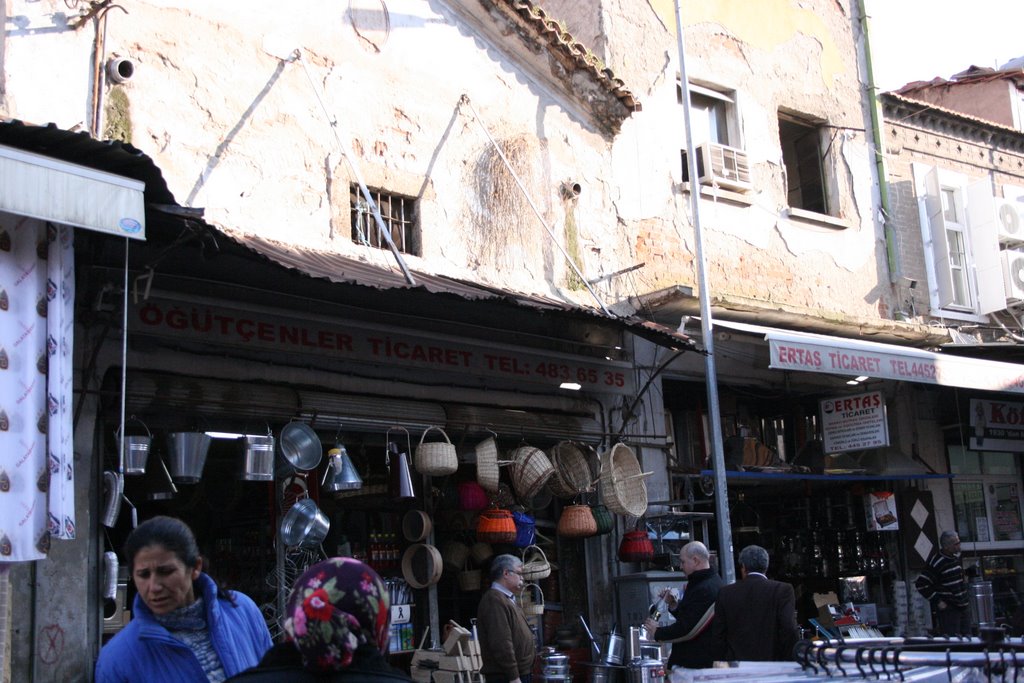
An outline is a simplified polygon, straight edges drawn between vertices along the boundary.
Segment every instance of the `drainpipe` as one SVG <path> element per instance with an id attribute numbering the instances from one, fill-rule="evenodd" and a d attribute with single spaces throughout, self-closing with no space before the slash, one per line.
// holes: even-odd
<path id="1" fill-rule="evenodd" d="M 893 229 L 890 223 L 890 211 L 888 191 L 888 179 L 886 167 L 881 124 L 881 106 L 876 93 L 876 87 L 873 74 L 873 64 L 870 47 L 869 32 L 869 20 L 865 7 L 865 0 L 857 0 L 857 10 L 860 16 L 863 38 L 863 47 L 865 62 L 865 89 L 868 100 L 868 106 L 871 122 L 871 132 L 875 153 L 875 163 L 886 248 L 890 284 L 896 283 L 899 271 L 899 266 Z"/>

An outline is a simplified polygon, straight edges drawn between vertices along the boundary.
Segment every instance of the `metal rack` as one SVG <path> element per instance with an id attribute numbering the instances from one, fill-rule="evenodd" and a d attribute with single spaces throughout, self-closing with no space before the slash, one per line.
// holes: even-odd
<path id="1" fill-rule="evenodd" d="M 667 512 L 646 516 L 646 524 L 649 532 L 655 535 L 654 542 L 656 554 L 666 554 L 674 559 L 680 549 L 687 541 L 698 540 L 710 547 L 710 539 L 708 526 L 709 522 L 714 519 L 714 514 L 709 512 L 699 512 L 671 510 Z M 671 507 L 673 502 L 650 503 L 652 506 L 667 505 Z"/>

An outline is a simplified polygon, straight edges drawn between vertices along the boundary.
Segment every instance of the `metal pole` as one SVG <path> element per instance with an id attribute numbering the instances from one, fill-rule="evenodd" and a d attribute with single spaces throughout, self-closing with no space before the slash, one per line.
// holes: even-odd
<path id="1" fill-rule="evenodd" d="M 683 25 L 681 19 L 680 0 L 675 0 L 675 12 L 682 93 L 690 195 L 695 235 L 702 337 L 706 352 L 705 361 L 708 418 L 711 442 L 714 484 L 715 507 L 719 546 L 718 556 L 721 576 L 726 583 L 734 583 L 735 575 L 726 478 L 714 349 L 713 326 L 703 244 L 699 207 L 700 199 L 696 155 L 691 132 L 690 101 L 686 68 Z"/>

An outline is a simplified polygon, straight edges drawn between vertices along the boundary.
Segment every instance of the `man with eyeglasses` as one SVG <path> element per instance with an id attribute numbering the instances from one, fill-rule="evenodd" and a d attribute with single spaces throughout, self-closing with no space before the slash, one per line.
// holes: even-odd
<path id="1" fill-rule="evenodd" d="M 968 588 L 960 558 L 960 540 L 957 532 L 946 530 L 940 535 L 938 552 L 933 553 L 924 569 L 915 582 L 916 589 L 931 603 L 933 616 L 933 631 L 935 635 L 958 636 L 970 636 L 972 631 L 969 611 Z"/>
<path id="2" fill-rule="evenodd" d="M 482 657 L 481 672 L 488 683 L 530 683 L 535 654 L 534 635 L 517 601 L 524 584 L 522 560 L 514 555 L 502 554 L 492 560 L 489 575 L 491 582 L 490 588 L 485 592 L 478 606 L 477 627 Z"/>

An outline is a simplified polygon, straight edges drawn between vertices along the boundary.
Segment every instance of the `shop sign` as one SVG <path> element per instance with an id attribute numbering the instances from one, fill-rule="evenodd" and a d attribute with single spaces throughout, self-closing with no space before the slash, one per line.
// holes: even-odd
<path id="1" fill-rule="evenodd" d="M 193 340 L 242 348 L 257 348 L 277 352 L 308 354 L 344 361 L 369 362 L 542 384 L 554 389 L 564 382 L 578 383 L 586 392 L 632 395 L 634 391 L 629 363 L 619 361 L 603 361 L 552 352 L 541 353 L 512 346 L 476 343 L 450 337 L 419 335 L 404 329 L 350 322 L 332 322 L 196 303 L 181 304 L 152 298 L 134 307 L 129 329 L 133 332 Z"/>
<path id="2" fill-rule="evenodd" d="M 979 451 L 999 451 L 1024 452 L 1024 403 L 996 400 L 970 399 L 970 430 L 969 449 Z"/>
<path id="3" fill-rule="evenodd" d="M 827 399 L 820 402 L 824 451 L 830 453 L 868 449 L 886 446 L 890 444 L 885 401 L 880 391 Z"/>
<path id="4" fill-rule="evenodd" d="M 769 368 L 852 376 L 863 375 L 874 378 L 944 385 L 1014 393 L 1024 393 L 1024 370 L 1020 365 L 938 354 L 917 349 L 904 349 L 890 345 L 859 342 L 855 345 L 848 341 L 821 336 L 822 341 L 814 340 L 773 339 L 769 336 L 770 356 Z M 848 347 L 841 346 L 840 342 L 847 342 Z"/>

